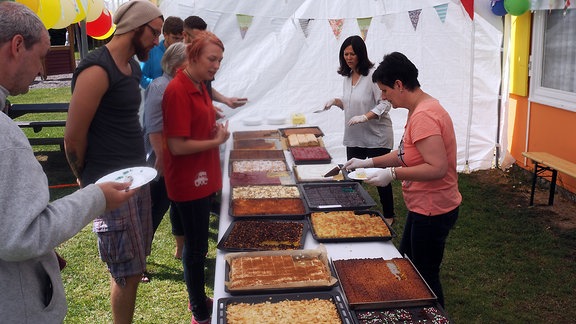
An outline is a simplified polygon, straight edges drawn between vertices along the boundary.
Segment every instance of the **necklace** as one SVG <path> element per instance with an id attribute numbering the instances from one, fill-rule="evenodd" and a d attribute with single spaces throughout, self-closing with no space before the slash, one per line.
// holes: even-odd
<path id="1" fill-rule="evenodd" d="M 187 77 L 192 81 L 194 85 L 198 87 L 198 89 L 200 89 L 201 91 L 200 82 L 196 80 L 195 80 L 187 69 L 186 68 L 183 70 Z"/>

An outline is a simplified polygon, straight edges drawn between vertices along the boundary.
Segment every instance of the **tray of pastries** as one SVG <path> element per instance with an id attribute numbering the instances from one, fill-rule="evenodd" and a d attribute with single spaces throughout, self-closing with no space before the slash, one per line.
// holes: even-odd
<path id="1" fill-rule="evenodd" d="M 217 248 L 224 251 L 233 252 L 268 250 L 278 250 L 299 249 L 303 248 L 306 235 L 308 228 L 308 224 L 303 220 L 273 220 L 264 219 L 260 220 L 233 220 L 217 245 Z"/>
<path id="2" fill-rule="evenodd" d="M 230 215 L 234 217 L 254 217 L 258 218 L 263 217 L 270 217 L 275 218 L 279 217 L 296 218 L 303 218 L 308 211 L 297 186 L 266 185 L 260 186 L 240 186 L 232 188 L 230 204 Z"/>
<path id="3" fill-rule="evenodd" d="M 286 146 L 289 150 L 294 147 L 312 147 L 325 146 L 323 142 L 322 137 L 318 137 L 311 133 L 306 133 L 304 134 L 292 134 L 288 135 L 285 139 Z"/>
<path id="4" fill-rule="evenodd" d="M 321 129 L 317 126 L 309 126 L 307 127 L 296 127 L 280 128 L 279 130 L 280 134 L 284 137 L 288 137 L 289 135 L 296 134 L 312 134 L 316 136 L 316 137 L 320 137 L 324 136 L 324 134 Z"/>
<path id="5" fill-rule="evenodd" d="M 272 293 L 319 290 L 329 290 L 337 283 L 337 279 L 332 275 L 325 247 L 321 245 L 317 248 L 305 250 L 264 251 L 248 252 L 239 252 L 229 253 L 224 256 L 226 262 L 225 277 L 225 291 L 231 294 L 245 294 Z"/>
<path id="6" fill-rule="evenodd" d="M 234 160 L 229 163 L 229 173 L 238 173 L 261 172 L 280 172 L 289 170 L 287 164 L 284 160 Z"/>
<path id="7" fill-rule="evenodd" d="M 245 139 L 233 140 L 233 149 L 236 150 L 282 150 L 283 148 L 281 141 L 279 139 L 271 138 L 267 138 L 263 139 Z"/>
<path id="8" fill-rule="evenodd" d="M 332 159 L 331 156 L 325 147 L 319 146 L 311 147 L 291 147 L 290 150 L 294 163 L 298 165 L 303 164 L 325 164 L 330 163 Z"/>
<path id="9" fill-rule="evenodd" d="M 425 305 L 435 301 L 436 297 L 409 259 L 405 258 L 395 258 L 387 260 L 382 258 L 362 259 L 333 260 L 333 266 L 347 302 L 351 309 L 374 309 L 386 307 L 411 306 Z"/>
<path id="10" fill-rule="evenodd" d="M 435 302 L 429 304 L 420 306 L 383 308 L 367 310 L 351 310 L 350 313 L 355 322 L 360 324 L 379 323 L 417 323 L 448 324 L 453 323 L 439 303 Z"/>
<path id="11" fill-rule="evenodd" d="M 326 174 L 338 166 L 335 164 L 304 164 L 300 165 L 293 165 L 294 175 L 297 183 L 312 182 L 319 182 L 340 181 L 344 180 L 347 173 L 345 169 L 338 170 L 338 174 L 331 176 L 325 177 Z"/>
<path id="12" fill-rule="evenodd" d="M 352 324 L 353 322 L 341 295 L 337 292 L 303 292 L 299 293 L 292 293 L 269 295 L 237 296 L 224 298 L 220 298 L 217 303 L 217 322 L 220 324 L 247 324 L 260 323 L 265 324 L 288 323 L 297 323 Z"/>
<path id="13" fill-rule="evenodd" d="M 233 187 L 239 186 L 258 185 L 292 185 L 296 183 L 290 171 L 257 171 L 255 172 L 234 172 L 229 174 L 230 186 Z"/>
<path id="14" fill-rule="evenodd" d="M 251 150 L 247 149 L 245 150 L 231 150 L 229 157 L 230 161 L 237 160 L 285 160 L 285 155 L 283 150 Z"/>
<path id="15" fill-rule="evenodd" d="M 269 130 L 261 130 L 241 131 L 237 131 L 232 133 L 233 140 L 254 139 L 260 139 L 271 138 L 278 139 L 280 138 L 280 134 L 278 130 L 276 129 L 273 129 Z"/>
<path id="16" fill-rule="evenodd" d="M 311 212 L 309 216 L 310 226 L 314 239 L 319 242 L 340 242 L 363 241 L 386 241 L 396 237 L 396 233 L 392 230 L 384 220 L 382 214 L 377 211 L 365 210 L 362 211 L 344 210 L 343 211 Z"/>
<path id="17" fill-rule="evenodd" d="M 298 185 L 308 207 L 312 211 L 347 210 L 364 210 L 375 206 L 376 203 L 367 191 L 363 188 L 361 184 L 356 182 L 346 182 L 309 183 L 302 183 Z"/>

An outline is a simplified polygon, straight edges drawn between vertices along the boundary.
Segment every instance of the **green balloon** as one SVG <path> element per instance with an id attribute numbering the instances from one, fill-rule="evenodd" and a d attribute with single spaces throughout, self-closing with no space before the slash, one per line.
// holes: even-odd
<path id="1" fill-rule="evenodd" d="M 508 13 L 514 16 L 519 16 L 523 14 L 530 9 L 530 4 L 531 6 L 530 0 L 504 0 L 504 7 Z"/>

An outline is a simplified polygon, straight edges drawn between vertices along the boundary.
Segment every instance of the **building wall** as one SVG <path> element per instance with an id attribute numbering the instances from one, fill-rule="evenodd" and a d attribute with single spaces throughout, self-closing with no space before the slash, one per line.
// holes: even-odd
<path id="1" fill-rule="evenodd" d="M 510 95 L 509 102 L 509 147 L 510 152 L 516 160 L 516 165 L 533 171 L 532 161 L 526 160 L 521 153 L 527 151 L 538 152 L 547 152 L 569 161 L 576 162 L 576 113 L 569 111 L 536 103 L 529 103 L 526 97 Z M 558 172 L 557 184 L 570 192 L 576 193 L 576 178 Z M 528 128 L 528 140 L 526 140 Z"/>

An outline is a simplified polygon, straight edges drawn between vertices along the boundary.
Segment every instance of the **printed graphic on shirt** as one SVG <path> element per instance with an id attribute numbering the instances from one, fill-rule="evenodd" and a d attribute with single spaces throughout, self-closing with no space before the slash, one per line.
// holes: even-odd
<path id="1" fill-rule="evenodd" d="M 208 181 L 207 172 L 203 171 L 200 171 L 197 175 L 195 180 L 194 183 L 196 187 L 198 187 L 209 184 L 208 183 Z"/>

